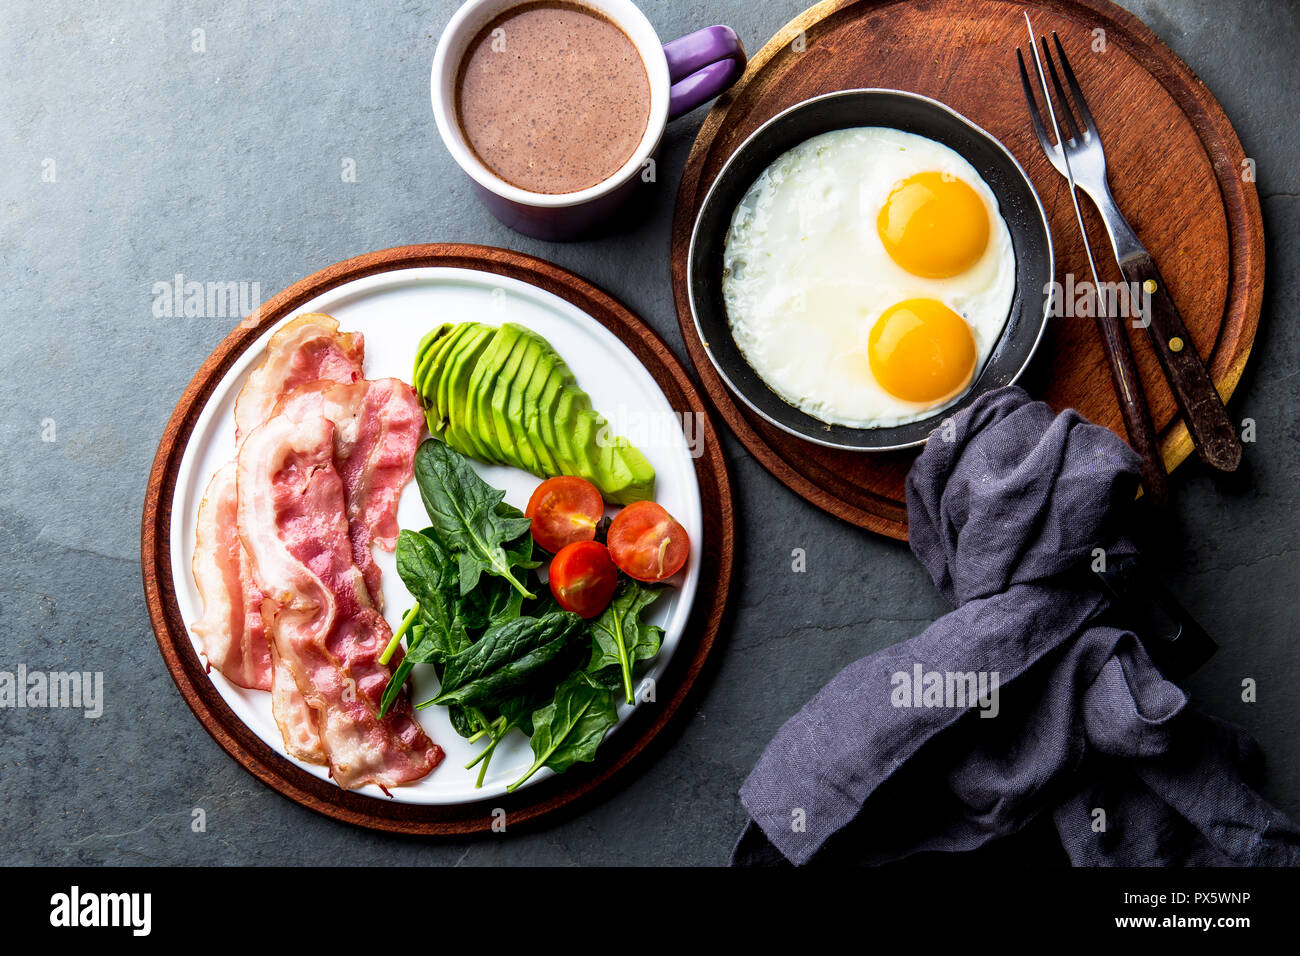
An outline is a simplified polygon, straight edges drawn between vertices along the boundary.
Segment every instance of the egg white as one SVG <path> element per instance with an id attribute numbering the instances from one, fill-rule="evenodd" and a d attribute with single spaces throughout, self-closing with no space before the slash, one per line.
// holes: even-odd
<path id="1" fill-rule="evenodd" d="M 813 137 L 783 154 L 758 177 L 735 210 L 724 248 L 723 295 L 731 331 L 742 354 L 764 382 L 786 401 L 821 421 L 861 428 L 894 426 L 924 418 L 958 401 L 960 393 L 938 403 L 912 403 L 890 395 L 876 381 L 869 368 L 866 349 L 870 330 L 885 309 L 908 298 L 933 298 L 947 305 L 970 324 L 976 347 L 975 379 L 1003 331 L 1014 296 L 1015 263 L 1010 234 L 992 190 L 965 159 L 948 147 L 921 136 L 886 127 L 861 127 L 833 131 Z M 934 279 L 912 275 L 894 262 L 880 241 L 876 219 L 894 186 L 909 175 L 934 170 L 964 180 L 981 196 L 991 213 L 989 241 L 982 257 L 968 270 L 950 278 Z"/>

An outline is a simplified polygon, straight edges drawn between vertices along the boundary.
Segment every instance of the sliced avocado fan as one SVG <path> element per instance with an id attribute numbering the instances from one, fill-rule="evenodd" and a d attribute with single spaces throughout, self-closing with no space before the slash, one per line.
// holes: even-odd
<path id="1" fill-rule="evenodd" d="M 474 322 L 441 324 L 422 339 L 415 355 L 413 382 L 420 397 L 431 433 L 459 452 L 488 462 L 515 466 L 542 478 L 574 474 L 591 482 L 611 504 L 624 504 L 654 498 L 655 473 L 645 456 L 622 437 L 613 436 L 606 420 L 592 408 L 589 396 L 579 388 L 572 372 L 545 338 L 513 322 L 496 327 Z"/>

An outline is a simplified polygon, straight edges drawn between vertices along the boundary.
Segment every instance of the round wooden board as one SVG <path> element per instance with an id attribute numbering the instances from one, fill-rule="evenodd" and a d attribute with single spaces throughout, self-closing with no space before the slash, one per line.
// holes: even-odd
<path id="1" fill-rule="evenodd" d="M 864 528 L 899 539 L 907 539 L 904 480 L 916 452 L 873 454 L 830 450 L 791 436 L 759 418 L 734 398 L 708 359 L 691 317 L 687 288 L 688 251 L 694 219 L 705 194 L 728 156 L 764 121 L 797 102 L 829 91 L 863 87 L 893 88 L 925 94 L 949 105 L 1000 139 L 1024 166 L 1047 210 L 1056 248 L 1057 281 L 1089 274 L 1065 180 L 1050 166 L 1032 131 L 1015 62 L 1015 49 L 1028 43 L 1023 13 L 1028 9 L 1037 34 L 1060 33 L 1104 139 L 1113 194 L 1158 264 L 1224 400 L 1239 382 L 1258 326 L 1264 279 L 1263 227 L 1255 183 L 1242 181 L 1244 153 L 1232 126 L 1209 90 L 1138 18 L 1105 0 L 1048 0 L 1027 4 L 1014 0 L 826 0 L 792 20 L 753 58 L 741 79 L 706 117 L 690 153 L 678 195 L 672 234 L 671 271 L 679 322 L 688 352 L 712 402 L 746 448 L 781 481 L 813 504 Z M 1058 409 L 1069 407 L 1125 435 L 1102 345 L 1092 318 L 1053 318 L 1023 386 Z M 1168 469 L 1173 470 L 1193 449 L 1145 331 L 1130 335 Z M 1096 210 L 1082 200 L 1103 281 L 1121 279 Z"/>
<path id="2" fill-rule="evenodd" d="M 702 397 L 681 364 L 657 334 L 614 298 L 579 277 L 544 260 L 502 249 L 475 245 L 431 244 L 387 249 L 343 261 L 298 282 L 266 303 L 228 335 L 197 372 L 167 424 L 150 474 L 142 522 L 142 573 L 150 618 L 166 665 L 190 708 L 219 745 L 260 780 L 292 800 L 335 819 L 379 830 L 422 835 L 460 835 L 490 830 L 503 809 L 508 828 L 515 829 L 584 799 L 645 751 L 684 704 L 716 646 L 729 592 L 734 556 L 734 522 L 730 488 L 722 448 Z M 704 521 L 703 562 L 696 599 L 683 638 L 658 685 L 658 703 L 639 706 L 604 746 L 596 763 L 584 764 L 510 796 L 455 806 L 429 806 L 385 801 L 343 790 L 304 771 L 263 743 L 222 700 L 192 645 L 177 604 L 170 555 L 171 513 L 176 476 L 186 444 L 207 399 L 239 355 L 273 324 L 324 291 L 368 275 L 419 266 L 472 269 L 521 280 L 566 299 L 616 334 L 648 369 L 677 413 L 694 412 L 704 424 L 702 453 L 695 461 Z"/>

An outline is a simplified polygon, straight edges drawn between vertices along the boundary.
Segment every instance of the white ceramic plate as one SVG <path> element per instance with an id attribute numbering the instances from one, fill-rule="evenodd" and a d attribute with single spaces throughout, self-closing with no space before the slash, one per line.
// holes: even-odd
<path id="1" fill-rule="evenodd" d="M 395 377 L 409 382 L 417 343 L 427 331 L 444 321 L 518 322 L 543 336 L 555 347 L 616 433 L 627 435 L 648 458 L 657 474 L 657 500 L 684 525 L 692 541 L 690 560 L 668 591 L 647 611 L 646 619 L 665 628 L 662 650 L 644 676 L 656 680 L 681 640 L 696 590 L 703 534 L 700 496 L 690 449 L 668 401 L 648 371 L 614 334 L 569 302 L 527 283 L 478 271 L 446 268 L 413 268 L 378 274 L 343 284 L 311 300 L 285 318 L 285 322 L 306 312 L 324 312 L 335 317 L 344 331 L 360 331 L 365 337 L 365 377 Z M 261 360 L 273 327 L 247 350 L 220 382 L 199 417 L 179 468 L 172 505 L 171 554 L 177 602 L 188 629 L 202 614 L 202 602 L 190 574 L 198 506 L 210 476 L 234 455 L 233 403 L 251 368 Z M 470 744 L 452 729 L 445 708 L 434 706 L 416 713 L 425 730 L 447 753 L 439 767 L 416 784 L 391 789 L 393 800 L 421 804 L 457 804 L 499 795 L 531 766 L 533 758 L 526 736 L 515 730 L 496 749 L 482 788 L 475 788 L 478 769 L 463 769 L 485 744 Z M 274 750 L 289 759 L 272 716 L 269 693 L 239 688 L 214 670 L 209 678 L 236 715 Z M 486 482 L 506 491 L 506 501 L 522 509 L 540 480 L 522 470 L 473 462 Z M 393 555 L 376 548 L 375 554 L 382 571 L 386 616 L 393 627 L 413 602 L 396 572 Z M 402 528 L 421 529 L 429 524 L 413 480 L 401 496 L 397 517 Z M 413 701 L 432 697 L 438 685 L 429 667 L 419 666 L 413 674 Z M 294 761 L 305 770 L 327 780 L 326 768 Z M 377 786 L 367 786 L 356 792 L 387 800 Z M 531 777 L 526 787 L 553 775 L 546 768 Z M 636 705 L 620 706 L 620 727 Z M 202 649 L 190 633 L 197 654 Z"/>

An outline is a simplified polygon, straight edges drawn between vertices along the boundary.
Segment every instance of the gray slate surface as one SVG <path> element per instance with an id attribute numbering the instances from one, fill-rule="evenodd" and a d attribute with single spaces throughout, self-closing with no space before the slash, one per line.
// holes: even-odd
<path id="1" fill-rule="evenodd" d="M 0 364 L 0 668 L 103 670 L 108 704 L 97 722 L 68 711 L 0 711 L 0 863 L 509 863 L 722 864 L 744 817 L 734 792 L 774 730 L 846 662 L 915 633 L 946 608 L 905 547 L 843 525 L 787 492 L 732 441 L 728 445 L 743 547 L 731 633 L 720 668 L 672 747 L 583 816 L 530 833 L 441 844 L 364 833 L 303 810 L 264 787 L 223 754 L 200 728 L 164 671 L 145 613 L 139 577 L 138 528 L 146 476 L 163 425 L 191 374 L 228 330 L 229 319 L 155 318 L 151 286 L 181 273 L 192 279 L 259 282 L 264 298 L 328 263 L 373 249 L 417 241 L 472 241 L 523 249 L 581 273 L 630 304 L 683 355 L 671 301 L 666 250 L 673 193 L 702 110 L 669 129 L 659 173 L 664 195 L 651 219 L 613 240 L 560 247 L 516 237 L 482 211 L 437 138 L 428 104 L 428 62 L 452 1 L 359 5 L 329 0 L 274 14 L 253 3 L 100 6 L 25 0 L 0 7 L 0 168 L 3 172 L 0 309 L 6 338 Z M 1300 648 L 1295 636 L 1300 415 L 1295 389 L 1300 369 L 1300 170 L 1295 166 L 1300 10 L 1289 2 L 1129 2 L 1200 75 L 1221 100 L 1257 166 L 1270 256 L 1263 329 L 1232 412 L 1259 423 L 1245 488 L 1221 490 L 1194 464 L 1173 479 L 1178 529 L 1158 556 L 1172 584 L 1223 646 L 1190 686 L 1200 707 L 1250 728 L 1269 757 L 1266 797 L 1300 818 L 1300 741 L 1294 731 Z M 712 22 L 729 22 L 753 51 L 805 4 L 800 0 L 646 0 L 642 5 L 665 39 Z M 1242 703 L 1239 684 L 1247 676 L 1259 682 L 1259 702 Z M 357 183 L 340 181 L 341 157 L 356 159 Z M 807 549 L 807 573 L 791 573 L 791 549 Z M 190 832 L 193 808 L 207 811 L 207 833 Z M 193 29 L 205 30 L 206 54 L 191 53 Z M 41 181 L 44 159 L 55 159 L 56 182 Z M 56 441 L 42 442 L 43 422 L 53 419 Z"/>

